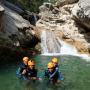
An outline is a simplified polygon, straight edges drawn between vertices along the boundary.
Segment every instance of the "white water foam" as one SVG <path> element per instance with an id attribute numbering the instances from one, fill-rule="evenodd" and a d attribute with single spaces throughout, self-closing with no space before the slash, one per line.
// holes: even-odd
<path id="1" fill-rule="evenodd" d="M 86 54 L 68 54 L 62 53 L 64 54 L 58 53 L 45 53 L 40 55 L 49 56 L 56 56 L 67 55 L 76 56 L 81 58 L 87 61 L 90 61 L 90 57 Z"/>
<path id="2" fill-rule="evenodd" d="M 86 61 L 90 61 L 90 57 L 87 54 L 79 54 L 77 50 L 74 46 L 71 45 L 66 43 L 67 43 L 61 40 L 60 38 L 57 37 L 55 38 L 55 36 L 54 36 L 54 42 L 51 42 L 51 41 L 50 42 L 47 42 L 47 40 L 50 40 L 51 37 L 51 40 L 53 39 L 53 36 L 54 34 L 53 35 L 50 35 L 50 32 L 49 33 L 46 33 L 46 31 L 43 31 L 41 36 L 41 48 L 42 48 L 42 54 L 40 54 L 45 56 L 60 56 L 60 55 L 72 55 L 72 56 L 77 56 L 80 57 L 86 60 Z M 54 52 L 49 52 L 49 50 L 48 47 L 50 47 L 51 49 L 54 49 L 54 50 L 50 50 Z M 54 51 L 57 50 L 57 47 L 60 47 L 58 48 L 60 52 L 59 53 L 57 51 Z M 46 35 L 49 34 L 49 36 Z M 56 43 L 55 45 L 54 43 Z M 52 46 L 53 48 L 51 48 Z M 51 45 L 51 47 L 50 46 Z M 51 32 L 52 33 L 52 32 Z M 53 45 L 54 44 L 54 45 Z"/>

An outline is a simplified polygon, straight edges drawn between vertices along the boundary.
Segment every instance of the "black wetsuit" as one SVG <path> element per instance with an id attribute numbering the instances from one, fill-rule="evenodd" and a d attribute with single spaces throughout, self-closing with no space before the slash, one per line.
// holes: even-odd
<path id="1" fill-rule="evenodd" d="M 49 81 L 54 83 L 57 82 L 58 78 L 58 72 L 59 74 L 58 70 L 54 69 L 53 70 L 52 72 L 51 72 L 47 70 L 45 70 L 45 78 L 46 76 L 49 80 Z"/>
<path id="2" fill-rule="evenodd" d="M 23 70 L 27 70 L 27 68 L 28 66 L 23 63 L 22 62 L 19 66 L 18 70 L 16 72 L 17 77 L 21 78 L 22 79 L 26 79 L 27 74 L 26 76 L 26 74 L 22 74 Z"/>
<path id="3" fill-rule="evenodd" d="M 27 73 L 29 78 L 30 77 L 37 77 L 37 69 L 32 69 L 28 68 Z"/>

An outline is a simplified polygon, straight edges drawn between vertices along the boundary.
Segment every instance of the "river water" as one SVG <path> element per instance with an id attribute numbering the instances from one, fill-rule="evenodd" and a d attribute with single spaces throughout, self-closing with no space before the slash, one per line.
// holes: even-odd
<path id="1" fill-rule="evenodd" d="M 59 67 L 63 75 L 64 79 L 65 80 L 61 82 L 56 85 L 47 84 L 46 80 L 42 79 L 44 80 L 40 81 L 32 82 L 20 80 L 17 78 L 15 74 L 18 67 L 18 64 L 21 62 L 17 63 L 13 62 L 14 63 L 8 63 L 2 66 L 2 68 L 0 65 L 0 90 L 90 90 L 90 62 L 87 62 L 86 60 L 79 58 L 81 57 L 72 56 L 66 55 L 68 56 L 57 56 L 57 57 L 59 61 Z M 46 56 L 38 55 L 33 57 L 32 57 L 36 62 L 36 67 L 38 70 L 38 76 L 42 77 L 43 79 L 44 72 L 44 71 L 47 67 L 47 63 L 51 60 L 51 58 L 55 56 Z"/>

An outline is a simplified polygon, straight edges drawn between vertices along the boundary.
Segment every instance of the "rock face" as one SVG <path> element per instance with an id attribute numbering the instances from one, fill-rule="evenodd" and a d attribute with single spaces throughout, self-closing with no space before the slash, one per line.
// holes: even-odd
<path id="1" fill-rule="evenodd" d="M 5 10 L 5 18 L 4 16 L 5 24 L 5 31 L 6 31 L 8 35 L 13 34 L 17 34 L 18 33 L 18 29 L 22 29 L 23 31 L 23 28 L 26 28 L 24 27 L 29 28 L 30 27 L 30 23 L 22 18 L 21 16 L 16 13 L 5 7 L 4 6 Z"/>
<path id="2" fill-rule="evenodd" d="M 38 43 L 38 39 L 35 35 L 35 27 L 30 24 L 29 21 L 28 21 L 24 19 L 23 18 L 23 17 L 18 14 L 14 11 L 13 11 L 5 6 L 4 5 L 0 5 L 0 31 L 1 31 L 0 33 L 1 37 L 5 38 L 10 40 L 14 46 L 20 46 L 29 47 L 33 47 Z"/>
<path id="3" fill-rule="evenodd" d="M 79 30 L 79 33 L 83 34 L 85 40 L 87 45 L 86 44 L 87 48 L 87 49 L 89 52 L 90 54 L 90 48 L 89 50 L 90 46 L 90 0 L 78 0 L 80 1 L 76 4 L 74 6 L 72 9 L 72 13 L 73 17 L 77 24 L 83 28 L 83 30 Z"/>
<path id="4" fill-rule="evenodd" d="M 4 2 L 3 2 L 5 6 L 13 10 L 14 11 L 15 11 L 20 14 L 23 14 L 24 12 L 24 10 L 13 4 L 5 0 Z"/>
<path id="5" fill-rule="evenodd" d="M 81 9 L 83 10 L 83 14 L 89 18 L 90 18 L 90 0 L 79 0 L 78 4 Z"/>
<path id="6" fill-rule="evenodd" d="M 87 26 L 85 27 L 83 23 L 85 23 L 80 21 L 84 19 L 82 17 L 82 19 L 78 17 L 79 13 L 78 13 L 81 8 L 79 6 L 78 2 L 77 2 L 78 0 L 66 0 L 67 1 L 68 1 L 67 5 L 65 3 L 62 7 L 62 5 L 57 8 L 56 6 L 50 4 L 50 6 L 54 7 L 52 9 L 50 8 L 45 4 L 40 7 L 41 8 L 43 8 L 43 10 L 39 9 L 42 11 L 38 14 L 42 17 L 41 18 L 37 23 L 36 26 L 41 30 L 39 31 L 44 30 L 51 30 L 55 33 L 56 37 L 58 37 L 62 39 L 68 43 L 69 43 L 75 46 L 78 50 L 78 52 L 83 53 L 88 53 L 90 54 L 89 50 L 90 51 L 89 47 L 90 49 L 89 45 L 90 47 L 89 33 L 87 28 L 86 30 Z M 74 3 L 72 4 L 68 4 L 69 3 Z M 65 1 L 65 0 L 61 0 L 61 1 Z M 75 3 L 76 1 L 77 3 Z"/>
<path id="7" fill-rule="evenodd" d="M 80 0 L 57 0 L 56 5 L 58 7 L 60 7 L 64 5 L 75 3 L 79 1 Z"/>
<path id="8" fill-rule="evenodd" d="M 88 28 L 89 30 L 90 28 L 90 0 L 79 0 L 78 5 L 77 4 L 78 9 L 76 10 L 76 14 L 72 14 L 77 18 L 75 19 L 81 22 L 81 24 L 82 24 Z M 76 7 L 76 6 L 77 5 L 73 6 Z M 75 9 L 74 7 L 73 11 Z"/>

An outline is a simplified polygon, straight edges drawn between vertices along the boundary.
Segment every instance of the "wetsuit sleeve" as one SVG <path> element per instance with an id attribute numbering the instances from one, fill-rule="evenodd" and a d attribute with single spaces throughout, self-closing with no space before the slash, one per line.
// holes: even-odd
<path id="1" fill-rule="evenodd" d="M 23 64 L 20 64 L 18 70 L 16 71 L 16 75 L 21 75 L 24 68 L 25 68 Z"/>
<path id="2" fill-rule="evenodd" d="M 48 74 L 47 70 L 45 70 L 44 75 L 46 77 L 48 77 Z"/>

